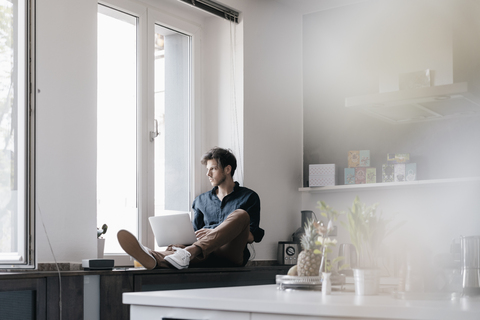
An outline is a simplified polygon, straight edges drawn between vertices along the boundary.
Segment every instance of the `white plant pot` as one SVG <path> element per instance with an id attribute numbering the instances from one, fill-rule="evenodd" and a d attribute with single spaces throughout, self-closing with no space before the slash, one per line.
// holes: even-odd
<path id="1" fill-rule="evenodd" d="M 377 295 L 379 292 L 380 273 L 380 269 L 353 269 L 354 276 L 355 292 L 356 295 Z"/>
<path id="2" fill-rule="evenodd" d="M 101 259 L 105 256 L 104 255 L 105 239 L 101 238 L 97 238 L 97 258 Z"/>
<path id="3" fill-rule="evenodd" d="M 330 295 L 331 293 L 331 278 L 330 280 L 331 273 L 329 273 L 323 272 L 322 275 L 322 295 Z"/>

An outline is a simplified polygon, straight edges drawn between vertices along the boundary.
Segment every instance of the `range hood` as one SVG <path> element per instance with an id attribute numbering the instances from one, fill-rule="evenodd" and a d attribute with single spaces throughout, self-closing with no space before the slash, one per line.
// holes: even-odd
<path id="1" fill-rule="evenodd" d="M 391 123 L 406 123 L 444 119 L 458 117 L 473 116 L 480 115 L 480 99 L 469 91 L 469 87 L 466 81 L 457 83 L 426 87 L 373 94 L 345 98 L 345 106 L 349 108 L 356 109 L 375 117 Z"/>

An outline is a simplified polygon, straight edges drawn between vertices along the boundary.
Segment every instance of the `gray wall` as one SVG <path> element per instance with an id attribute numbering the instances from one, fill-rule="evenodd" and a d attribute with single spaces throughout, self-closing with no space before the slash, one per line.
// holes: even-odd
<path id="1" fill-rule="evenodd" d="M 474 84 L 479 82 L 478 61 L 480 42 L 480 27 L 475 18 L 480 15 L 480 6 L 470 1 L 372 1 L 311 14 L 304 16 L 303 43 L 304 109 L 304 181 L 308 181 L 308 164 L 336 163 L 338 180 L 342 185 L 344 180 L 344 168 L 348 167 L 347 154 L 348 150 L 371 150 L 371 166 L 377 167 L 377 182 L 381 182 L 381 167 L 386 161 L 386 153 L 410 153 L 411 161 L 417 163 L 418 180 L 480 176 L 480 167 L 475 165 L 475 160 L 480 154 L 480 117 L 392 125 L 345 107 L 345 98 L 381 92 L 391 87 L 391 79 L 397 80 L 398 74 L 428 69 L 435 70 L 436 85 L 464 81 Z"/>

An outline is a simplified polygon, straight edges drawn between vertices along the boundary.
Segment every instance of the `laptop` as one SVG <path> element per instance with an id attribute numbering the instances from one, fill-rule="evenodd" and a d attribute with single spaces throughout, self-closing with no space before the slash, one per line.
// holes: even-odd
<path id="1" fill-rule="evenodd" d="M 190 245 L 197 241 L 191 220 L 190 219 L 190 212 L 180 212 L 174 213 L 170 211 L 166 214 L 158 216 L 149 217 L 149 221 L 155 237 L 156 242 L 159 247 L 162 247 L 174 244 Z"/>

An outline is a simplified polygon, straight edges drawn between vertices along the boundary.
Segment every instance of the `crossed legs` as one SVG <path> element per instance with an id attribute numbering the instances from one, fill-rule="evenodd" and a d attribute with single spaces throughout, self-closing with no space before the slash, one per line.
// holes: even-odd
<path id="1" fill-rule="evenodd" d="M 186 250 L 190 255 L 190 265 L 200 265 L 208 260 L 212 256 L 238 266 L 243 265 L 243 252 L 248 241 L 250 217 L 246 211 L 241 209 L 237 209 L 230 214 L 220 225 L 190 246 L 174 245 L 169 246 L 166 251 L 151 251 L 143 247 L 136 239 L 133 235 L 124 230 L 119 231 L 117 237 L 123 249 L 130 255 L 148 269 L 159 268 L 172 268 L 172 265 L 164 259 L 166 257 L 175 253 L 175 248 L 181 248 Z M 130 237 L 126 233 L 131 235 Z"/>

